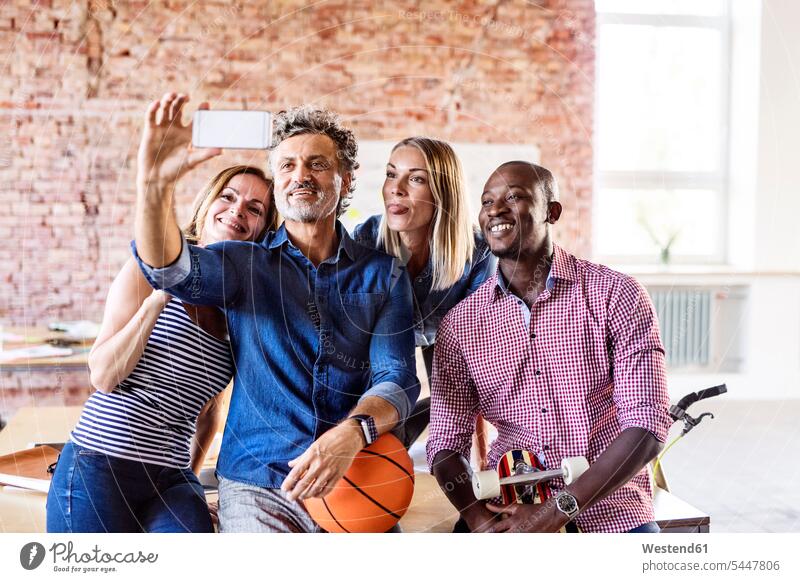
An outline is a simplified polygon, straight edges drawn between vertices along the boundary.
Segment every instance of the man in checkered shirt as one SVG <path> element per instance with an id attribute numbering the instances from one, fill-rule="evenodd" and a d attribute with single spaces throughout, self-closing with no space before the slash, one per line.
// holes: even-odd
<path id="1" fill-rule="evenodd" d="M 487 182 L 481 199 L 480 222 L 484 237 L 499 260 L 498 271 L 473 294 L 450 311 L 439 327 L 433 367 L 431 423 L 426 453 L 434 475 L 470 531 L 528 531 L 555 532 L 573 520 L 582 532 L 658 531 L 653 514 L 651 484 L 644 466 L 659 453 L 670 425 L 663 348 L 652 303 L 643 287 L 631 277 L 572 256 L 551 242 L 551 227 L 562 214 L 555 181 L 549 170 L 523 161 L 500 165 Z M 550 482 L 554 496 L 546 504 L 502 506 L 476 501 L 471 489 L 468 457 L 477 413 L 498 428 L 498 437 L 492 444 L 488 460 L 491 468 L 510 449 L 523 449 L 537 454 L 547 468 L 558 468 L 564 457 L 585 456 L 591 465 L 584 475 L 566 488 L 561 480 Z"/>

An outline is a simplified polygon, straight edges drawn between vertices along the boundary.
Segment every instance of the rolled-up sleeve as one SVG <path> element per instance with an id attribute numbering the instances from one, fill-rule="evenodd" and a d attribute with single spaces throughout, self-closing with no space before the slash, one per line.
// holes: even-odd
<path id="1" fill-rule="evenodd" d="M 440 326 L 434 353 L 434 359 L 431 384 L 431 413 L 430 430 L 426 448 L 428 464 L 431 469 L 436 455 L 443 450 L 451 450 L 469 459 L 479 402 L 477 392 L 470 375 L 466 361 L 451 326 L 452 318 L 446 317 Z"/>
<path id="2" fill-rule="evenodd" d="M 410 282 L 403 269 L 396 264 L 388 299 L 384 303 L 378 315 L 370 341 L 370 365 L 372 372 L 372 387 L 364 393 L 361 399 L 371 396 L 379 397 L 387 401 L 396 408 L 401 422 L 407 419 L 420 392 L 420 388 L 416 375 L 416 369 L 414 335 L 412 320 L 413 314 L 412 292 Z"/>
<path id="3" fill-rule="evenodd" d="M 391 382 L 382 382 L 372 386 L 369 390 L 362 395 L 359 402 L 365 398 L 370 397 L 377 397 L 387 401 L 397 410 L 400 422 L 406 421 L 412 409 L 412 404 L 405 388 L 398 384 Z"/>
<path id="4" fill-rule="evenodd" d="M 189 246 L 185 238 L 181 234 L 182 247 L 181 252 L 176 261 L 169 265 L 161 268 L 155 268 L 150 266 L 143 261 L 138 254 L 135 241 L 131 242 L 132 253 L 146 279 L 156 289 L 164 289 L 178 285 L 189 276 L 191 269 L 191 263 Z"/>
<path id="5" fill-rule="evenodd" d="M 240 271 L 236 266 L 236 262 L 228 256 L 238 242 L 225 241 L 205 247 L 190 245 L 182 236 L 182 250 L 176 261 L 166 267 L 155 268 L 145 263 L 138 254 L 135 241 L 131 243 L 132 253 L 146 279 L 155 289 L 162 289 L 181 300 L 196 305 L 210 305 L 225 307 L 236 301 L 241 288 Z"/>
<path id="6" fill-rule="evenodd" d="M 613 399 L 618 411 L 618 418 L 621 431 L 634 426 L 648 430 L 661 442 L 665 442 L 671 422 L 666 376 L 665 353 L 660 337 L 656 312 L 646 291 L 634 278 L 626 278 L 617 289 L 609 306 L 609 321 L 613 350 L 613 378 L 614 386 Z"/>

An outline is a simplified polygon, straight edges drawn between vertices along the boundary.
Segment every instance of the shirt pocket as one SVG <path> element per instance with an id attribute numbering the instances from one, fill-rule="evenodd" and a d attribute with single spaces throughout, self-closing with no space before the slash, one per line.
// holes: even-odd
<path id="1" fill-rule="evenodd" d="M 342 293 L 340 296 L 342 305 L 357 307 L 369 307 L 378 306 L 383 303 L 384 295 L 383 293 Z"/>
<path id="2" fill-rule="evenodd" d="M 365 345 L 369 343 L 377 319 L 377 315 L 384 302 L 384 293 L 341 293 L 336 322 L 340 328 L 344 338 L 350 342 L 361 345 Z"/>

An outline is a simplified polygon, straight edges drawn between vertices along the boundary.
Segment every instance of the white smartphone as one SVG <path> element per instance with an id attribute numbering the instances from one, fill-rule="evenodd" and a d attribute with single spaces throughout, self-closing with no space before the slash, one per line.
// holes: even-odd
<path id="1" fill-rule="evenodd" d="M 192 143 L 194 147 L 203 148 L 254 149 L 268 149 L 272 144 L 272 117 L 269 112 L 261 111 L 204 110 L 199 110 L 195 112 L 193 120 Z"/>

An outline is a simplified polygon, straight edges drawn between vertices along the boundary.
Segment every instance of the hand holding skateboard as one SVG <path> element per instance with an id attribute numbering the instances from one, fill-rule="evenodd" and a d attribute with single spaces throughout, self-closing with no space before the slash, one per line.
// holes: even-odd
<path id="1" fill-rule="evenodd" d="M 527 451 L 513 450 L 504 455 L 498 464 L 497 470 L 480 471 L 474 473 L 472 479 L 473 491 L 477 499 L 491 499 L 502 495 L 504 503 L 531 503 L 535 500 L 525 501 L 520 500 L 529 492 L 524 490 L 551 480 L 560 478 L 568 485 L 572 483 L 588 469 L 589 465 L 585 457 L 571 457 L 563 459 L 560 469 L 550 470 L 545 470 L 535 455 Z"/>
<path id="2" fill-rule="evenodd" d="M 521 450 L 513 450 L 506 453 L 499 461 L 496 470 L 482 471 L 474 473 L 472 478 L 473 492 L 478 500 L 502 497 L 505 513 L 516 523 L 516 517 L 520 517 L 523 525 L 530 520 L 522 517 L 522 513 L 528 514 L 527 510 L 516 516 L 515 504 L 541 504 L 550 498 L 552 494 L 547 482 L 554 479 L 562 479 L 566 485 L 573 483 L 588 469 L 589 465 L 585 456 L 564 458 L 559 469 L 546 470 L 535 454 Z M 518 531 L 504 521 L 499 524 L 493 525 L 490 531 Z M 579 532 L 576 525 L 570 522 L 559 531 Z M 489 506 L 489 510 L 495 510 L 494 506 Z"/>

